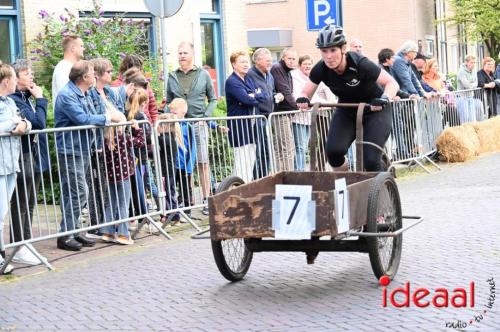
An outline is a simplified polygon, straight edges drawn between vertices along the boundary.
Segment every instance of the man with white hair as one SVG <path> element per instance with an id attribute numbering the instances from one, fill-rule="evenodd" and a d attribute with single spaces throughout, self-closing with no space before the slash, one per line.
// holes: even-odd
<path id="1" fill-rule="evenodd" d="M 272 56 L 270 50 L 266 48 L 259 48 L 253 53 L 252 58 L 254 65 L 248 72 L 248 76 L 252 78 L 256 85 L 265 97 L 265 101 L 259 101 L 257 108 L 259 115 L 264 115 L 267 119 L 274 109 L 275 101 L 280 103 L 285 97 L 280 93 L 275 94 L 275 85 L 273 76 L 270 71 L 272 66 Z M 257 142 L 256 163 L 254 169 L 254 178 L 256 179 L 267 176 L 269 172 L 270 158 L 265 128 L 266 122 L 258 118 L 255 124 L 256 128 Z"/>
<path id="2" fill-rule="evenodd" d="M 394 60 L 394 63 L 392 68 L 394 77 L 399 85 L 401 91 L 410 95 L 410 98 L 415 97 L 422 97 L 429 98 L 433 95 L 424 91 L 411 66 L 412 62 L 416 57 L 418 50 L 417 44 L 413 41 L 404 42 Z M 411 111 L 401 107 L 394 115 L 395 124 L 394 129 L 396 133 L 398 149 L 397 158 L 401 160 L 412 158 L 414 155 L 413 133 L 415 125 L 413 116 Z"/>
<path id="3" fill-rule="evenodd" d="M 355 52 L 359 54 L 362 54 L 363 44 L 361 40 L 357 38 L 353 38 L 349 44 L 351 53 L 352 52 Z"/>
<path id="4" fill-rule="evenodd" d="M 416 57 L 418 50 L 417 44 L 413 41 L 404 42 L 394 60 L 393 68 L 393 75 L 399 85 L 401 90 L 411 95 L 416 95 L 421 97 L 430 98 L 431 94 L 424 91 L 421 85 L 411 67 L 411 63 Z"/>

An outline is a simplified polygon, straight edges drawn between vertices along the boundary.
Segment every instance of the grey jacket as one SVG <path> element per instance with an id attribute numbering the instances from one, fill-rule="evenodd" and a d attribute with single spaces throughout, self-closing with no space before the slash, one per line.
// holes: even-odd
<path id="1" fill-rule="evenodd" d="M 4 134 L 0 138 L 0 176 L 4 175 L 8 175 L 19 171 L 19 157 L 21 150 L 21 138 L 18 136 L 6 135 L 16 128 L 18 122 L 21 121 L 20 113 L 15 103 L 10 97 L 0 96 L 0 134 Z M 27 123 L 27 127 L 25 133 L 28 133 L 31 129 L 31 123 L 26 120 L 22 120 Z"/>
<path id="2" fill-rule="evenodd" d="M 215 92 L 211 77 L 207 71 L 203 69 L 195 67 L 197 71 L 197 74 L 192 84 L 187 99 L 182 92 L 177 76 L 177 71 L 170 72 L 169 74 L 167 86 L 167 103 L 169 103 L 175 98 L 179 98 L 186 99 L 188 106 L 188 110 L 186 116 L 188 118 L 195 118 L 210 117 L 212 114 L 217 104 L 217 99 L 215 95 Z M 205 99 L 208 99 L 208 105 L 205 106 Z"/>
<path id="3" fill-rule="evenodd" d="M 468 70 L 465 64 L 462 64 L 457 74 L 457 84 L 458 90 L 464 90 L 477 88 L 478 85 L 477 74 L 472 72 Z"/>

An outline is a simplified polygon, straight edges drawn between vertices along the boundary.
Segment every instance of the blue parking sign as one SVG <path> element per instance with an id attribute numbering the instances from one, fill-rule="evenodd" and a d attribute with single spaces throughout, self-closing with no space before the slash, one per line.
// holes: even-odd
<path id="1" fill-rule="evenodd" d="M 307 27 L 308 31 L 316 31 L 329 24 L 341 25 L 340 17 L 340 13 L 339 2 L 342 0 L 306 0 L 307 12 Z"/>

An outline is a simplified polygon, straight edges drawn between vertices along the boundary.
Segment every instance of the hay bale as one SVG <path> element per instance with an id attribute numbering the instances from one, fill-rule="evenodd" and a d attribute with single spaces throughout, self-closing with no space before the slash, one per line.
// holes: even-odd
<path id="1" fill-rule="evenodd" d="M 471 159 L 479 154 L 480 146 L 480 142 L 474 126 L 469 124 L 448 128 L 442 132 L 436 141 L 436 145 L 439 152 L 448 162 L 462 162 Z"/>
<path id="2" fill-rule="evenodd" d="M 484 153 L 500 151 L 500 117 L 496 117 L 482 122 L 477 122 L 473 125 L 475 129 L 480 142 L 480 153 Z"/>

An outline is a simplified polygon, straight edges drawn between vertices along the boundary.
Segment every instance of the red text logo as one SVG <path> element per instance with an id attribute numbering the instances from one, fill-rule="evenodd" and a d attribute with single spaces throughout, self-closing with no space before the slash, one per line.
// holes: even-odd
<path id="1" fill-rule="evenodd" d="M 382 307 L 392 306 L 398 308 L 414 306 L 421 308 L 432 306 L 437 308 L 446 307 L 464 308 L 467 307 L 473 308 L 475 305 L 475 286 L 474 282 L 470 282 L 468 287 L 460 287 L 450 290 L 442 287 L 431 290 L 424 287 L 420 287 L 415 289 L 411 288 L 411 284 L 408 280 L 403 287 L 399 287 L 392 290 L 386 289 L 390 282 L 390 278 L 386 276 L 382 276 L 379 280 L 379 284 L 383 286 L 382 293 Z"/>

